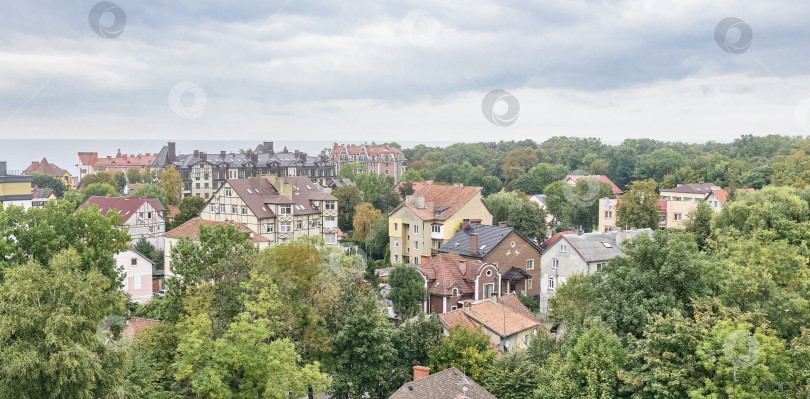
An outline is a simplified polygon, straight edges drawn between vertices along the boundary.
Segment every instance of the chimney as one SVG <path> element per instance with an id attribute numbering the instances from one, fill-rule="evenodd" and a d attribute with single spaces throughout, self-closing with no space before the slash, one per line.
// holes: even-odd
<path id="1" fill-rule="evenodd" d="M 458 262 L 458 266 L 460 271 L 462 275 L 466 275 L 467 269 L 467 264 L 466 259 L 463 259 Z"/>
<path id="2" fill-rule="evenodd" d="M 462 229 L 467 229 L 468 225 L 469 227 L 470 219 L 463 219 L 462 222 Z"/>
<path id="3" fill-rule="evenodd" d="M 197 158 L 199 157 L 199 150 L 194 150 L 194 157 Z"/>
<path id="4" fill-rule="evenodd" d="M 176 161 L 176 146 L 175 142 L 168 142 L 168 155 L 167 157 L 169 162 L 173 162 Z"/>
<path id="5" fill-rule="evenodd" d="M 299 159 L 299 150 L 295 150 L 294 153 L 294 157 L 295 159 Z"/>
<path id="6" fill-rule="evenodd" d="M 406 195 L 405 202 L 407 204 L 413 204 L 415 203 L 414 196 L 412 195 Z"/>
<path id="7" fill-rule="evenodd" d="M 420 255 L 420 265 L 423 265 L 427 263 L 431 260 L 431 256 L 429 255 Z"/>
<path id="8" fill-rule="evenodd" d="M 222 150 L 220 152 L 220 156 L 221 160 L 224 160 L 226 156 L 226 151 Z"/>
<path id="9" fill-rule="evenodd" d="M 577 235 L 581 235 L 584 234 L 584 230 L 582 229 L 576 229 L 575 231 Z"/>
<path id="10" fill-rule="evenodd" d="M 471 233 L 470 236 L 470 252 L 474 255 L 478 255 L 478 233 Z"/>
<path id="11" fill-rule="evenodd" d="M 208 154 L 204 152 L 203 152 L 199 154 L 201 155 L 200 156 L 203 161 L 207 161 L 208 157 L 207 156 Z"/>
<path id="12" fill-rule="evenodd" d="M 7 165 L 6 161 L 0 161 L 0 176 L 6 176 L 7 174 Z"/>
<path id="13" fill-rule="evenodd" d="M 273 143 L 271 140 L 270 142 L 266 141 L 264 142 L 263 143 L 264 151 L 267 153 L 273 153 Z"/>
<path id="14" fill-rule="evenodd" d="M 506 222 L 505 222 L 502 221 L 498 223 L 498 227 L 507 227 L 507 226 Z"/>
<path id="15" fill-rule="evenodd" d="M 425 197 L 423 196 L 415 196 L 414 199 L 415 203 L 415 207 L 418 209 L 425 209 L 426 206 L 425 201 Z"/>
<path id="16" fill-rule="evenodd" d="M 254 167 L 258 162 L 258 153 L 251 153 L 250 156 L 251 161 L 254 163 Z"/>
<path id="17" fill-rule="evenodd" d="M 429 369 L 428 367 L 418 366 L 414 366 L 413 369 L 414 381 L 418 380 L 425 377 L 429 376 Z"/>

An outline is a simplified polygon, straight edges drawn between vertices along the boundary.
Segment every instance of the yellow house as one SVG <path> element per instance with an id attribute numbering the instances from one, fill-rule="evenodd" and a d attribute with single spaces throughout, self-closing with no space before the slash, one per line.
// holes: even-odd
<path id="1" fill-rule="evenodd" d="M 5 207 L 9 205 L 14 205 L 21 206 L 26 209 L 31 207 L 33 198 L 32 191 L 32 177 L 29 175 L 21 175 L 19 172 L 11 173 L 7 171 L 6 161 L 0 162 L 0 206 Z"/>
<path id="2" fill-rule="evenodd" d="M 403 263 L 421 264 L 421 256 L 430 256 L 432 250 L 437 250 L 458 232 L 464 219 L 479 220 L 481 224 L 491 225 L 493 216 L 482 201 L 481 187 L 465 187 L 461 185 L 446 186 L 440 185 L 428 185 L 418 189 L 389 214 L 389 243 L 392 264 Z"/>
<path id="3" fill-rule="evenodd" d="M 67 189 L 73 189 L 73 181 L 71 175 L 68 171 L 61 168 L 51 163 L 50 164 L 44 156 L 40 162 L 33 161 L 29 167 L 23 171 L 23 174 L 29 175 L 35 172 L 41 173 L 47 176 L 53 177 L 61 181 Z"/>

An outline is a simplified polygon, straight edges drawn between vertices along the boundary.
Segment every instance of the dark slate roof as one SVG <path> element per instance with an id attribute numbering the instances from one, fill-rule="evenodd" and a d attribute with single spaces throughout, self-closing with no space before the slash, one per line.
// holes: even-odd
<path id="1" fill-rule="evenodd" d="M 422 378 L 416 381 L 407 382 L 388 399 L 454 399 L 458 398 L 481 399 L 498 399 L 487 391 L 455 367 L 452 367 L 443 371 Z"/>
<path id="2" fill-rule="evenodd" d="M 530 275 L 521 269 L 513 267 L 503 274 L 502 279 L 508 281 L 517 280 L 521 280 L 532 277 Z"/>
<path id="3" fill-rule="evenodd" d="M 244 179 L 227 179 L 226 181 L 234 191 L 244 202 L 255 216 L 259 219 L 263 219 L 272 218 L 276 216 L 272 210 L 264 205 L 267 204 L 287 204 L 294 205 L 294 201 L 279 194 L 275 187 L 265 178 L 246 178 Z"/>
<path id="4" fill-rule="evenodd" d="M 476 223 L 470 223 L 466 229 L 462 229 L 437 250 L 441 253 L 456 253 L 463 256 L 477 258 L 481 259 L 485 258 L 488 254 L 494 248 L 510 234 L 514 231 L 522 238 L 528 242 L 540 252 L 543 252 L 534 242 L 524 236 L 512 227 L 502 227 L 490 225 L 484 225 Z M 474 255 L 471 251 L 470 236 L 471 233 L 478 233 L 478 254 Z"/>
<path id="5" fill-rule="evenodd" d="M 245 167 L 249 164 L 253 164 L 254 167 L 269 167 L 314 166 L 320 164 L 327 165 L 334 165 L 334 163 L 326 158 L 319 156 L 312 156 L 302 152 L 289 152 L 285 151 L 279 152 L 255 152 L 252 154 L 257 156 L 257 162 L 253 162 L 249 153 L 227 153 L 223 156 L 219 153 L 205 153 L 206 160 L 203 160 L 203 152 L 187 154 L 177 154 L 174 162 L 168 162 L 168 147 L 165 145 L 157 155 L 153 165 L 158 166 L 165 166 L 172 163 L 179 169 L 187 168 L 201 162 L 207 162 L 217 167 L 223 163 L 228 165 L 228 167 Z M 264 149 L 261 144 L 256 150 Z"/>

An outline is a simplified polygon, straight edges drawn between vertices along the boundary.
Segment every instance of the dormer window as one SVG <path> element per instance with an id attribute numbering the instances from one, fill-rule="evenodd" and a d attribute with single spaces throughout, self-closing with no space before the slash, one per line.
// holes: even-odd
<path id="1" fill-rule="evenodd" d="M 458 288 L 453 288 L 452 292 L 452 296 L 454 297 L 458 297 L 459 296 L 459 292 Z"/>

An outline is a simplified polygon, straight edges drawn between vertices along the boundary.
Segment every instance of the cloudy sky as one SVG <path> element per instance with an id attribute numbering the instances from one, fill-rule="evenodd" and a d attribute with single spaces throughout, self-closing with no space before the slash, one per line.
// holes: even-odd
<path id="1" fill-rule="evenodd" d="M 95 7 L 98 1 L 7 1 L 0 16 L 0 138 L 217 139 L 294 139 L 353 141 L 470 141 L 532 138 L 539 141 L 558 135 L 602 138 L 607 143 L 638 136 L 695 142 L 710 140 L 729 141 L 743 134 L 805 134 L 810 94 L 810 3 L 791 1 L 596 1 L 562 0 L 535 1 L 446 0 L 442 1 L 362 0 L 317 2 L 308 0 L 241 1 L 162 1 L 118 0 Z M 493 90 L 505 90 L 518 101 L 496 102 L 488 120 L 481 107 L 486 95 Z M 741 21 L 716 40 L 716 27 L 729 16 Z M 518 107 L 517 120 L 501 122 Z M 744 35 L 748 27 L 753 35 L 749 44 Z"/>

